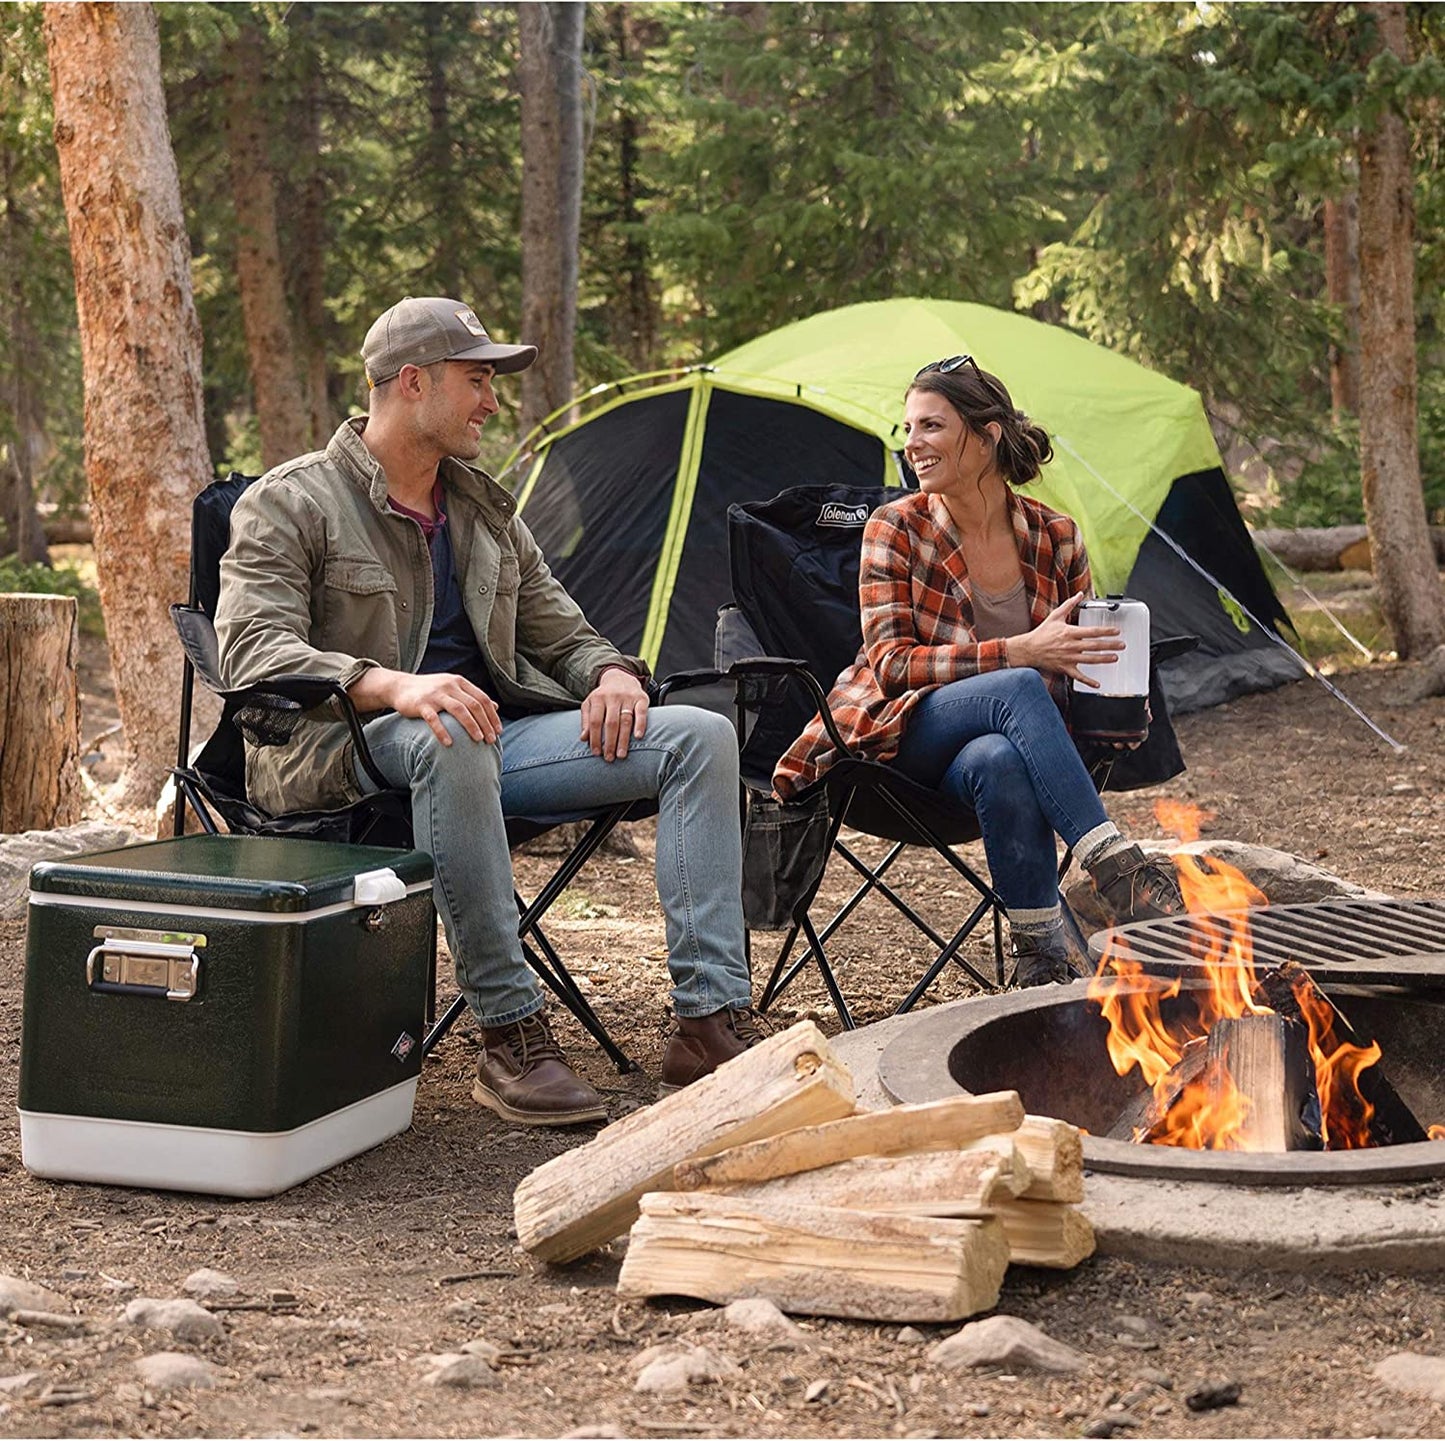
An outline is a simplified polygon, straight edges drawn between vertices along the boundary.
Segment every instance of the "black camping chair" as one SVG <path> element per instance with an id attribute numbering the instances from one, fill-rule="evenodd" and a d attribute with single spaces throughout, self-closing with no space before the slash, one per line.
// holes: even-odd
<path id="1" fill-rule="evenodd" d="M 735 606 L 720 613 L 717 642 L 718 669 L 738 677 L 743 783 L 754 798 L 769 795 L 774 765 L 817 710 L 834 745 L 844 757 L 783 809 L 812 806 L 825 796 L 829 818 L 822 868 L 791 905 L 790 925 L 758 1004 L 764 1011 L 811 960 L 816 966 L 845 1028 L 854 1025 L 824 946 L 851 913 L 875 890 L 937 946 L 937 954 L 898 1008 L 899 1014 L 911 1009 L 952 961 L 987 991 L 1007 984 L 1001 933 L 1002 905 L 990 885 L 953 848 L 981 837 L 978 819 L 890 766 L 863 759 L 846 746 L 827 706 L 825 690 L 861 649 L 858 580 L 860 543 L 868 514 L 901 493 L 896 489 L 805 485 L 768 500 L 729 508 L 729 544 Z M 888 884 L 886 875 L 908 846 L 929 846 L 965 880 L 977 898 L 950 936 L 938 931 Z M 1154 719 L 1147 744 L 1122 756 L 1106 747 L 1084 753 L 1098 788 L 1127 789 L 1161 782 L 1184 769 L 1161 689 L 1156 680 L 1150 684 Z M 833 854 L 859 874 L 862 883 L 838 911 L 819 928 L 810 912 Z M 992 959 L 987 975 L 959 952 L 986 916 L 992 919 Z M 840 837 L 844 826 L 893 843 L 880 862 L 870 866 Z M 1193 647 L 1192 637 L 1153 646 L 1155 661 Z M 800 932 L 808 944 L 797 958 L 792 953 Z M 1060 866 L 1061 881 L 1072 860 L 1067 852 Z"/>
<path id="2" fill-rule="evenodd" d="M 345 843 L 408 846 L 412 844 L 410 793 L 391 788 L 371 755 L 359 716 L 342 686 L 331 679 L 287 674 L 241 690 L 225 690 L 219 672 L 218 645 L 213 623 L 220 587 L 220 561 L 229 543 L 231 511 L 253 477 L 234 473 L 202 490 L 193 503 L 189 602 L 170 609 L 185 654 L 177 762 L 173 770 L 177 788 L 175 835 L 183 835 L 187 805 L 208 833 L 219 831 L 218 818 L 234 833 L 307 837 Z M 244 739 L 260 744 L 283 744 L 305 711 L 328 701 L 338 701 L 362 765 L 382 789 L 377 794 L 340 809 L 269 815 L 254 805 L 246 794 Z M 530 904 L 515 892 L 524 955 L 536 973 L 624 1073 L 638 1069 L 612 1039 L 540 925 L 541 919 L 619 822 L 653 813 L 653 803 L 636 802 L 560 815 L 505 817 L 508 843 L 512 849 L 566 822 L 588 821 L 587 829 Z M 222 718 L 193 763 L 188 760 L 195 676 L 223 700 Z M 429 1027 L 421 1047 L 426 1054 L 441 1040 L 465 1008 L 465 998 L 459 995 Z M 434 966 L 427 1015 L 435 1017 Z"/>

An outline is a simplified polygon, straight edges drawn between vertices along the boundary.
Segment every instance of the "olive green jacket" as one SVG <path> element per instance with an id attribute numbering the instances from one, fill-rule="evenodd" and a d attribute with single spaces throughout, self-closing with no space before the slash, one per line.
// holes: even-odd
<path id="1" fill-rule="evenodd" d="M 416 672 L 425 651 L 433 614 L 433 577 L 428 546 L 419 523 L 388 508 L 386 475 L 359 437 L 365 420 L 345 421 L 325 448 L 274 468 L 245 491 L 233 511 L 230 545 L 221 563 L 221 591 L 215 620 L 224 685 L 231 690 L 283 674 L 320 675 L 349 686 L 370 666 Z M 450 459 L 440 469 L 457 573 L 465 608 L 504 703 L 536 711 L 574 707 L 593 689 L 604 667 L 621 664 L 645 679 L 646 663 L 623 655 L 592 628 L 546 564 L 511 495 L 484 473 Z M 252 802 L 271 813 L 336 807 L 360 798 L 349 735 L 338 713 L 329 707 L 309 712 L 285 746 L 247 748 L 247 786 Z"/>

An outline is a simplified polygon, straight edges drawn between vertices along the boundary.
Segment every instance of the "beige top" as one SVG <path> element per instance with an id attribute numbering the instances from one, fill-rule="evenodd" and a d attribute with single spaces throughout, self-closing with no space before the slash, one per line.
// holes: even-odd
<path id="1" fill-rule="evenodd" d="M 1008 591 L 998 595 L 989 594 L 975 585 L 972 589 L 976 639 L 980 641 L 1005 638 L 1026 633 L 1033 628 L 1031 609 L 1023 578 L 1019 579 Z"/>

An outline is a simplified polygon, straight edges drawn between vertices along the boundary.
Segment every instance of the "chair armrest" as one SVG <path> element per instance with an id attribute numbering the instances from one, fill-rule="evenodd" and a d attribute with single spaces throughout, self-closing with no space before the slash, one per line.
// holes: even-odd
<path id="1" fill-rule="evenodd" d="M 218 642 L 211 618 L 198 606 L 172 605 L 169 610 L 185 654 L 203 682 L 225 702 L 231 722 L 254 744 L 271 745 L 286 743 L 303 713 L 335 700 L 348 728 L 359 759 L 368 776 L 383 790 L 392 788 L 371 754 L 355 704 L 342 684 L 333 678 L 299 674 L 281 674 L 244 688 L 226 689 L 221 681 Z"/>
<path id="2" fill-rule="evenodd" d="M 381 791 L 393 789 L 392 783 L 381 770 L 370 750 L 359 714 L 351 697 L 344 686 L 334 678 L 297 674 L 282 674 L 250 686 L 222 693 L 222 698 L 236 705 L 235 721 L 244 734 L 250 734 L 240 715 L 243 710 L 254 709 L 290 718 L 286 739 L 303 712 L 317 708 L 329 701 L 335 701 L 347 726 L 357 757 L 368 776 Z"/>
<path id="3" fill-rule="evenodd" d="M 845 742 L 828 705 L 827 694 L 805 662 L 794 658 L 767 656 L 743 657 L 731 663 L 726 670 L 702 669 L 679 672 L 669 675 L 656 687 L 659 704 L 674 690 L 729 680 L 740 686 L 748 680 L 789 680 L 798 682 L 807 690 L 822 719 L 830 740 L 842 756 L 860 758 Z"/>
<path id="4" fill-rule="evenodd" d="M 1150 650 L 1150 660 L 1152 666 L 1191 652 L 1199 646 L 1199 637 L 1192 635 L 1181 635 L 1172 637 L 1166 637 L 1151 643 Z"/>
<path id="5" fill-rule="evenodd" d="M 716 684 L 727 678 L 724 672 L 709 668 L 700 668 L 672 673 L 660 681 L 653 679 L 647 683 L 649 698 L 654 704 L 663 705 L 674 691 L 683 691 L 697 687 Z"/>

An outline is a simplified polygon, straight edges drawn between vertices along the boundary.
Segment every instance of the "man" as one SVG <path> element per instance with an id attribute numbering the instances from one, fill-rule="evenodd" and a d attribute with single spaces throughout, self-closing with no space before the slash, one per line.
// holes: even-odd
<path id="1" fill-rule="evenodd" d="M 736 742 L 726 719 L 689 706 L 649 709 L 644 662 L 622 654 L 592 628 L 552 574 L 508 493 L 468 462 L 479 454 L 482 428 L 498 410 L 492 380 L 531 365 L 536 347 L 493 343 L 469 306 L 447 298 L 406 298 L 379 316 L 361 349 L 371 394 L 368 415 L 345 421 L 325 449 L 276 467 L 246 491 L 235 509 L 216 619 L 225 685 L 233 688 L 287 672 L 327 675 L 341 681 L 365 718 L 369 746 L 391 785 L 411 791 L 416 844 L 435 858 L 435 902 L 484 1044 L 473 1097 L 514 1123 L 555 1126 L 606 1119 L 598 1092 L 569 1067 L 542 1014 L 543 996 L 521 953 L 503 814 L 549 815 L 642 798 L 658 798 L 657 883 L 665 914 L 676 1024 L 661 1067 L 664 1090 L 687 1084 L 756 1041 L 741 914 Z M 248 789 L 255 804 L 274 812 L 345 805 L 377 788 L 357 766 L 344 724 L 318 712 L 282 747 L 248 749 Z"/>

